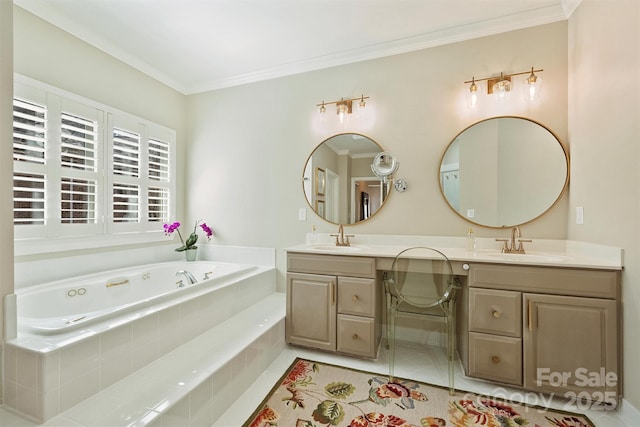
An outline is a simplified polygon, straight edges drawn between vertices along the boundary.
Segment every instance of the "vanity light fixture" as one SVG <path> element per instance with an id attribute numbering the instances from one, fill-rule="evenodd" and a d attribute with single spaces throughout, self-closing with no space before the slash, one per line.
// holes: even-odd
<path id="1" fill-rule="evenodd" d="M 322 101 L 322 103 L 317 105 L 321 114 L 325 114 L 327 105 L 335 104 L 337 108 L 336 107 L 336 112 L 338 116 L 341 123 L 343 122 L 347 114 L 352 114 L 353 110 L 353 102 L 358 100 L 358 108 L 361 112 L 366 106 L 365 99 L 369 99 L 369 97 L 363 95 L 359 98 L 355 98 L 347 99 L 341 98 L 340 100 L 327 102 Z"/>
<path id="2" fill-rule="evenodd" d="M 525 84 L 525 88 L 524 92 L 526 100 L 532 101 L 538 98 L 541 90 L 542 79 L 534 73 L 543 72 L 543 69 L 535 69 L 532 66 L 530 71 L 507 74 L 501 73 L 499 77 L 491 77 L 476 79 L 473 77 L 471 81 L 465 81 L 464 84 L 470 84 L 467 94 L 467 103 L 470 108 L 474 108 L 478 105 L 479 97 L 479 82 L 487 81 L 487 95 L 495 94 L 499 100 L 507 100 L 513 88 L 512 77 L 528 74 Z"/>

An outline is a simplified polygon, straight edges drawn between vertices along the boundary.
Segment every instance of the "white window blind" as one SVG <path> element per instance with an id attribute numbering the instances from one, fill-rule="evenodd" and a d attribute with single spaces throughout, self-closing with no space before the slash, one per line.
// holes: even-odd
<path id="1" fill-rule="evenodd" d="M 87 224 L 96 223 L 96 210 L 97 186 L 95 181 L 69 178 L 63 177 L 61 181 L 61 222 L 64 224 Z"/>
<path id="2" fill-rule="evenodd" d="M 138 222 L 139 220 L 140 202 L 140 191 L 139 186 L 135 185 L 119 184 L 117 183 L 113 185 L 113 223 L 123 223 Z"/>
<path id="3" fill-rule="evenodd" d="M 168 142 L 162 141 L 157 139 L 149 138 L 148 158 L 149 166 L 148 170 L 149 174 L 148 175 L 149 179 L 168 182 L 170 177 L 169 163 L 170 159 L 170 146 Z"/>
<path id="4" fill-rule="evenodd" d="M 81 170 L 95 171 L 97 167 L 97 157 L 98 125 L 96 121 L 91 120 L 67 113 L 61 113 L 61 166 Z"/>
<path id="5" fill-rule="evenodd" d="M 133 177 L 139 177 L 140 157 L 140 135 L 136 133 L 121 129 L 115 128 L 113 130 L 113 168 L 114 174 Z"/>
<path id="6" fill-rule="evenodd" d="M 38 239 L 65 238 L 63 248 L 97 247 L 108 241 L 131 241 L 132 235 L 138 241 L 153 240 L 163 232 L 161 223 L 169 221 L 175 211 L 175 131 L 110 107 L 21 76 L 16 76 L 14 83 L 13 157 L 14 177 L 14 235 L 18 246 L 29 249 L 20 253 L 38 253 Z M 56 245 L 48 244 L 49 250 Z"/>
<path id="7" fill-rule="evenodd" d="M 45 164 L 45 146 L 47 138 L 46 126 L 47 114 L 46 106 L 18 99 L 14 99 L 13 106 L 13 156 L 14 160 L 40 164 Z"/>
<path id="8" fill-rule="evenodd" d="M 168 222 L 170 218 L 170 192 L 168 188 L 154 187 L 149 187 L 148 194 L 148 222 Z"/>
<path id="9" fill-rule="evenodd" d="M 13 199 L 14 201 L 14 225 L 45 225 L 45 192 L 46 188 L 44 175 L 34 174 L 14 173 Z"/>

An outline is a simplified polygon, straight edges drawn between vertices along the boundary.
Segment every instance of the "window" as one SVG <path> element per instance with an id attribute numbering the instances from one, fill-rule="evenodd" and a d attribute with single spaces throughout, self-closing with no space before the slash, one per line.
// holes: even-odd
<path id="1" fill-rule="evenodd" d="M 175 189 L 175 131 L 103 105 L 24 78 L 17 78 L 15 86 L 13 136 L 14 181 L 14 225 L 16 240 L 27 238 L 41 239 L 116 235 L 122 232 L 162 231 L 158 223 L 167 222 L 174 213 L 173 196 Z"/>

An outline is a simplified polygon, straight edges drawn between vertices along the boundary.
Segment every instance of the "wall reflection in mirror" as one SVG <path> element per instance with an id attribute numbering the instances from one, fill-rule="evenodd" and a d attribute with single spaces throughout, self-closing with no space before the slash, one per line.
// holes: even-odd
<path id="1" fill-rule="evenodd" d="M 354 224 L 369 219 L 382 207 L 389 194 L 389 183 L 383 181 L 373 173 L 371 166 L 376 156 L 383 151 L 379 144 L 370 138 L 358 133 L 344 133 L 330 137 L 318 145 L 310 155 L 304 168 L 303 187 L 306 199 L 312 209 L 321 217 L 330 222 L 338 224 Z"/>
<path id="2" fill-rule="evenodd" d="M 439 173 L 440 188 L 447 202 L 454 211 L 470 222 L 490 227 L 509 227 L 526 223 L 542 215 L 557 202 L 568 184 L 569 172 L 569 162 L 566 150 L 557 137 L 546 127 L 532 120 L 518 117 L 496 117 L 478 122 L 461 131 L 448 146 L 443 156 Z"/>

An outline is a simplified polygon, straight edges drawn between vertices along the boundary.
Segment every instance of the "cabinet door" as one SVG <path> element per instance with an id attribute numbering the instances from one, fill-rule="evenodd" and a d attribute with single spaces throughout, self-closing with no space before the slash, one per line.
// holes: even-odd
<path id="1" fill-rule="evenodd" d="M 325 350 L 335 351 L 336 347 L 336 276 L 328 276 L 309 274 L 288 273 L 287 278 L 287 308 L 285 324 L 286 341 L 289 343 L 312 347 Z"/>
<path id="2" fill-rule="evenodd" d="M 523 294 L 523 310 L 526 316 L 523 335 L 524 345 L 524 385 L 527 389 L 544 391 L 565 397 L 586 400 L 608 402 L 613 396 L 617 397 L 618 387 L 618 371 L 617 306 L 615 300 L 531 294 Z"/>

